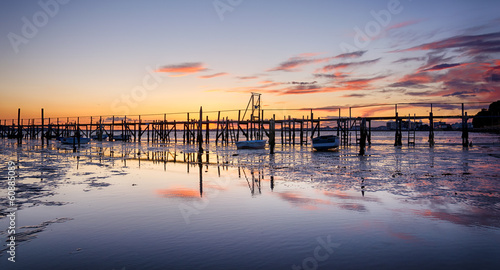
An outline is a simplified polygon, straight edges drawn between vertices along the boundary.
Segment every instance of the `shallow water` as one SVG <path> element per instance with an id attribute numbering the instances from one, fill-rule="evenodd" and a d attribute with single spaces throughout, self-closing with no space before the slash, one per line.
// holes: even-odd
<path id="1" fill-rule="evenodd" d="M 461 137 L 437 136 L 437 145 L 431 149 L 423 142 L 414 147 L 392 147 L 392 139 L 380 133 L 361 158 L 355 145 L 335 152 L 312 152 L 310 146 L 278 146 L 275 156 L 270 156 L 267 150 L 236 150 L 234 146 L 204 145 L 205 152 L 199 157 L 194 146 L 166 144 L 92 142 L 75 153 L 71 149 L 53 142 L 43 147 L 36 141 L 27 141 L 19 148 L 14 140 L 0 139 L 0 167 L 5 180 L 8 160 L 16 162 L 19 179 L 16 184 L 17 222 L 16 263 L 8 261 L 9 256 L 4 249 L 0 258 L 0 269 L 358 269 L 362 268 L 405 269 L 439 268 L 444 269 L 497 269 L 500 264 L 500 198 L 499 137 L 494 135 L 475 135 L 476 144 L 467 150 L 456 144 Z M 0 183 L 0 239 L 8 238 L 7 184 L 3 179 Z M 3 240 L 1 249 L 8 247 Z"/>

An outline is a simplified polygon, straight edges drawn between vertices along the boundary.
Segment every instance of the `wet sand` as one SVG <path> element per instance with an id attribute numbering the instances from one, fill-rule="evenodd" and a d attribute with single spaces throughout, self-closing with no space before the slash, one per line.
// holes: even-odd
<path id="1" fill-rule="evenodd" d="M 465 150 L 459 145 L 444 144 L 431 148 L 420 145 L 413 147 L 394 147 L 379 141 L 367 149 L 366 156 L 360 157 L 355 146 L 334 152 L 312 152 L 310 146 L 278 146 L 275 156 L 269 155 L 268 150 L 236 150 L 234 146 L 205 145 L 203 154 L 199 155 L 195 146 L 186 145 L 109 142 L 94 142 L 75 153 L 69 148 L 52 143 L 42 148 L 39 142 L 28 141 L 19 148 L 13 140 L 2 139 L 0 161 L 4 173 L 9 160 L 16 162 L 19 178 L 16 183 L 17 223 L 16 263 L 7 261 L 8 209 L 3 206 L 0 212 L 0 236 L 3 240 L 0 262 L 1 269 L 222 269 L 289 269 L 294 267 L 323 269 L 370 268 L 398 269 L 449 268 L 493 269 L 500 265 L 498 259 L 500 232 L 500 190 L 499 145 L 484 143 Z M 4 180 L 0 185 L 0 204 L 7 205 L 7 186 Z"/>

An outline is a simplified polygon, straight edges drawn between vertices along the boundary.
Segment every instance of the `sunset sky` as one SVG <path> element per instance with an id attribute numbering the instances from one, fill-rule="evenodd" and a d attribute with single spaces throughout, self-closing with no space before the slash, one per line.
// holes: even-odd
<path id="1" fill-rule="evenodd" d="M 6 0 L 0 2 L 0 119 L 17 118 L 17 109 L 21 108 L 23 117 L 40 117 L 40 107 L 50 116 L 128 115 L 197 111 L 201 105 L 206 111 L 245 109 L 251 92 L 261 93 L 265 109 L 283 109 L 317 108 L 317 115 L 336 115 L 339 107 L 416 102 L 429 103 L 471 103 L 467 108 L 473 112 L 500 98 L 500 1 L 439 1 L 383 0 L 379 1 L 229 0 L 136 1 L 28 0 Z M 361 113 L 365 115 L 383 113 L 384 108 L 371 107 Z M 451 107 L 435 105 L 437 109 Z"/>

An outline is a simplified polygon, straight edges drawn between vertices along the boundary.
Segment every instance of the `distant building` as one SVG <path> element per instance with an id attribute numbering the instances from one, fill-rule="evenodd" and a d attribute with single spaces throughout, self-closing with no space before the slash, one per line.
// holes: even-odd
<path id="1" fill-rule="evenodd" d="M 434 129 L 443 130 L 451 130 L 452 128 L 452 126 L 444 122 L 440 121 L 439 122 L 435 122 L 434 125 Z"/>
<path id="2" fill-rule="evenodd" d="M 460 122 L 458 122 L 451 125 L 451 126 L 453 130 L 462 130 L 462 123 Z M 472 129 L 473 128 L 473 124 L 469 122 L 467 124 L 467 128 L 470 129 Z"/>
<path id="3" fill-rule="evenodd" d="M 408 130 L 409 128 L 411 129 L 420 130 L 423 125 L 422 121 L 416 122 L 410 121 L 410 122 L 403 120 L 402 121 L 401 126 L 402 130 Z M 397 129 L 397 125 L 395 121 L 390 121 L 386 123 L 386 126 L 388 130 L 395 130 Z"/>
<path id="4" fill-rule="evenodd" d="M 388 130 L 396 130 L 397 128 L 397 123 L 394 121 L 390 121 L 386 123 L 386 126 Z"/>

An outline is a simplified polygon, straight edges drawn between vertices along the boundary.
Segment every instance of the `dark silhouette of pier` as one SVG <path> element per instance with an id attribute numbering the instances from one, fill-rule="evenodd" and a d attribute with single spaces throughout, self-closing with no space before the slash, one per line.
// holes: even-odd
<path id="1" fill-rule="evenodd" d="M 415 125 L 410 125 L 417 120 L 425 120 L 429 122 L 428 143 L 431 147 L 435 144 L 434 135 L 434 122 L 438 119 L 457 119 L 462 121 L 462 144 L 465 148 L 470 146 L 468 124 L 474 117 L 467 114 L 464 103 L 454 105 L 461 106 L 461 114 L 453 115 L 434 115 L 432 108 L 434 104 L 427 104 L 430 109 L 429 115 L 398 115 L 398 104 L 394 104 L 394 116 L 380 116 L 360 117 L 352 116 L 349 107 L 349 117 L 342 117 L 340 107 L 338 117 L 314 118 L 314 109 L 299 109 L 305 114 L 300 118 L 288 116 L 278 120 L 274 114 L 269 117 L 265 117 L 271 109 L 264 110 L 260 106 L 260 95 L 252 98 L 242 116 L 242 110 L 216 111 L 204 112 L 208 114 L 217 114 L 217 118 L 211 120 L 205 115 L 201 106 L 199 112 L 185 112 L 186 117 L 184 121 L 167 120 L 167 114 L 117 116 L 113 115 L 81 117 L 50 118 L 44 117 L 44 109 L 41 109 L 41 117 L 37 119 L 23 119 L 19 108 L 17 121 L 13 119 L 0 121 L 0 137 L 15 139 L 22 145 L 22 139 L 41 140 L 42 144 L 59 137 L 81 136 L 101 140 L 107 137 L 110 141 L 121 140 L 138 142 L 199 144 L 199 151 L 203 151 L 203 144 L 211 141 L 217 144 L 227 145 L 242 140 L 249 140 L 268 139 L 272 154 L 276 143 L 284 145 L 306 145 L 310 143 L 310 138 L 318 136 L 325 131 L 325 123 L 336 125 L 329 128 L 329 132 L 333 131 L 339 136 L 342 147 L 352 145 L 351 141 L 360 146 L 360 154 L 364 154 L 364 147 L 371 144 L 372 128 L 372 121 L 394 121 L 395 125 L 394 136 L 394 146 L 403 146 L 403 121 L 409 121 L 406 130 L 408 134 L 407 145 L 415 145 Z M 237 113 L 237 119 L 231 119 L 227 116 L 220 115 L 227 112 Z"/>

